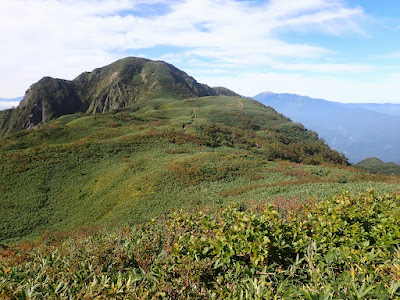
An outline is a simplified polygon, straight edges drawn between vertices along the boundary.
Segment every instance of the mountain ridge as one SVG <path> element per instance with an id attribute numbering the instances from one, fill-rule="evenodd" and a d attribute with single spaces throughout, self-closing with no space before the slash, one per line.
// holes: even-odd
<path id="1" fill-rule="evenodd" d="M 277 94 L 269 92 L 258 94 L 252 98 L 274 108 L 279 112 L 287 116 L 296 122 L 300 122 L 306 127 L 317 132 L 321 138 L 325 139 L 329 146 L 338 151 L 345 154 L 351 162 L 356 163 L 366 158 L 376 156 L 386 161 L 391 161 L 400 162 L 400 142 L 397 138 L 400 134 L 400 116 L 396 116 L 395 113 L 390 114 L 384 113 L 385 109 L 378 105 L 370 104 L 348 104 L 335 102 L 292 94 Z M 388 107 L 393 111 L 395 111 L 396 106 L 394 104 Z M 372 108 L 377 105 L 379 111 L 374 111 Z"/>
<path id="2" fill-rule="evenodd" d="M 212 88 L 204 84 L 199 83 L 192 77 L 172 65 L 162 61 L 155 61 L 143 58 L 133 57 L 128 57 L 116 61 L 104 67 L 97 68 L 90 72 L 83 72 L 74 79 L 70 80 L 48 77 L 44 77 L 28 89 L 20 104 L 17 108 L 0 112 L 0 137 L 20 129 L 31 128 L 66 114 L 81 112 L 90 114 L 107 112 L 116 109 L 125 107 L 142 98 L 149 99 L 164 97 L 168 97 L 180 99 L 195 97 L 224 95 L 229 96 L 239 96 L 234 92 L 222 87 Z"/>

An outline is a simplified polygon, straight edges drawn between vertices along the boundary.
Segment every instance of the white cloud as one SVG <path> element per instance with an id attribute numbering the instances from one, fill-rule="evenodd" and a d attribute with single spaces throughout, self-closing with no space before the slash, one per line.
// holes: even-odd
<path id="1" fill-rule="evenodd" d="M 3 110 L 14 107 L 17 107 L 19 105 L 20 101 L 0 101 L 0 111 Z"/>
<path id="2" fill-rule="evenodd" d="M 280 69 L 290 71 L 336 72 L 343 71 L 365 71 L 371 67 L 362 65 L 325 63 L 319 59 L 332 54 L 331 50 L 319 45 L 285 41 L 280 36 L 281 31 L 321 32 L 325 34 L 339 35 L 349 31 L 357 33 L 363 32 L 357 21 L 365 15 L 360 7 L 351 8 L 345 5 L 342 0 L 279 0 L 265 1 L 260 4 L 251 1 L 239 2 L 231 0 L 187 0 L 183 1 L 165 0 L 91 0 L 87 1 L 69 0 L 15 0 L 2 2 L 0 12 L 0 54 L 4 59 L 0 61 L 0 96 L 9 97 L 20 96 L 30 85 L 44 76 L 50 76 L 71 79 L 83 71 L 88 71 L 111 62 L 126 55 L 127 51 L 133 50 L 146 56 L 146 48 L 164 46 L 183 47 L 182 51 L 176 50 L 172 53 L 151 54 L 149 58 L 171 58 L 170 62 L 179 61 L 179 65 L 186 70 L 189 66 L 188 62 L 192 61 L 198 67 L 210 65 L 213 70 L 245 70 L 249 68 Z M 147 17 L 145 12 L 141 14 L 128 13 L 140 9 L 142 5 L 162 5 L 170 7 L 165 12 Z"/>
<path id="3" fill-rule="evenodd" d="M 361 7 L 349 8 L 343 5 L 343 1 L 308 0 L 299 0 L 295 1 L 285 0 L 272 0 L 267 8 L 266 14 L 275 20 L 275 25 L 277 28 L 282 27 L 288 27 L 299 31 L 310 30 L 323 31 L 330 34 L 338 35 L 349 30 L 354 31 L 359 33 L 363 32 L 362 30 L 355 21 L 364 18 L 364 12 Z"/>
<path id="4" fill-rule="evenodd" d="M 302 71 L 307 70 L 310 72 L 315 72 L 328 74 L 333 73 L 342 73 L 346 72 L 356 73 L 369 72 L 379 70 L 380 68 L 376 66 L 368 65 L 357 64 L 329 63 L 314 63 L 304 64 L 300 63 L 296 64 L 280 63 L 278 62 L 273 64 L 274 69 L 277 69 L 291 71 Z"/>

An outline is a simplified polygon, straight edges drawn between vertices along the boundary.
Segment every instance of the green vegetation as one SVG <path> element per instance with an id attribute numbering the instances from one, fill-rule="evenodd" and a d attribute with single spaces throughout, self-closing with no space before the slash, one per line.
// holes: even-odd
<path id="1" fill-rule="evenodd" d="M 247 200 L 262 201 L 275 196 L 304 200 L 308 198 L 329 196 L 347 189 L 354 192 L 372 188 L 382 192 L 392 192 L 397 188 L 398 178 L 378 175 L 373 176 L 345 166 L 344 158 L 317 139 L 314 134 L 255 101 L 238 97 L 205 97 L 184 100 L 164 99 L 142 100 L 127 108 L 106 114 L 92 115 L 77 114 L 63 116 L 36 129 L 20 131 L 0 141 L 0 220 L 0 241 L 10 241 L 39 234 L 44 230 L 67 230 L 95 224 L 136 224 L 160 215 L 172 209 Z M 298 163 L 327 163 L 323 166 L 311 166 Z M 284 158 L 293 162 L 276 162 Z"/>
<path id="2" fill-rule="evenodd" d="M 193 298 L 208 299 L 265 299 L 274 298 L 294 299 L 369 298 L 390 299 L 399 297 L 400 259 L 399 248 L 399 177 L 394 175 L 372 174 L 349 165 L 344 156 L 332 150 L 313 132 L 255 101 L 238 96 L 226 89 L 201 85 L 181 71 L 166 63 L 129 58 L 79 76 L 73 81 L 45 78 L 33 86 L 17 109 L 0 112 L 0 225 L 0 298 L 13 299 L 127 298 L 132 299 Z"/>
<path id="3" fill-rule="evenodd" d="M 400 165 L 396 164 L 392 162 L 384 162 L 381 160 L 375 157 L 371 158 L 368 158 L 356 164 L 356 166 L 362 169 L 367 170 L 373 173 L 381 173 L 391 175 L 395 175 L 400 176 Z"/>
<path id="4" fill-rule="evenodd" d="M 400 194 L 378 196 L 372 191 L 356 196 L 343 193 L 323 201 L 303 203 L 291 202 L 287 205 L 278 200 L 273 206 L 264 202 L 251 202 L 193 211 L 188 213 L 177 211 L 166 214 L 158 219 L 142 225 L 112 229 L 95 229 L 67 234 L 45 234 L 39 242 L 6 248 L 0 251 L 0 297 L 14 299 L 68 299 L 72 298 L 157 299 L 398 299 L 400 295 L 400 233 L 398 222 L 400 215 Z"/>
<path id="5" fill-rule="evenodd" d="M 6 109 L 8 110 L 4 110 L 0 111 L 0 137 L 1 137 L 7 134 L 15 129 L 15 125 L 11 124 L 16 124 L 17 116 L 17 110 L 15 109 Z"/>

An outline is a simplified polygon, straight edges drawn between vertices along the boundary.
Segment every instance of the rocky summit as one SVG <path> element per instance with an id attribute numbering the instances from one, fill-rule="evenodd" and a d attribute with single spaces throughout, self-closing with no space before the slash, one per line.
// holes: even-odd
<path id="1" fill-rule="evenodd" d="M 78 112 L 89 113 L 101 113 L 128 106 L 139 99 L 169 98 L 180 99 L 195 97 L 227 95 L 225 96 L 238 96 L 234 92 L 222 87 L 212 88 L 204 84 L 199 83 L 192 77 L 172 65 L 162 61 L 153 61 L 148 59 L 133 57 L 128 57 L 101 68 L 96 69 L 91 72 L 85 72 L 81 74 L 72 81 L 45 77 L 30 87 L 20 105 L 16 108 L 0 112 L 0 137 L 20 129 L 33 128 L 40 124 L 61 116 Z"/>

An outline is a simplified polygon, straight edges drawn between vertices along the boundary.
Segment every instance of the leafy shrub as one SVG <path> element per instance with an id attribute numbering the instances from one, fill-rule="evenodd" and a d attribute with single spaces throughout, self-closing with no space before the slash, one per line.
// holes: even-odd
<path id="1" fill-rule="evenodd" d="M 400 297 L 400 230 L 398 224 L 400 213 L 400 194 L 378 195 L 371 191 L 354 197 L 346 192 L 321 202 L 303 203 L 301 211 L 296 203 L 293 210 L 285 204 L 286 209 L 284 218 L 271 204 L 261 203 L 232 204 L 220 208 L 186 213 L 177 211 L 142 225 L 112 229 L 99 229 L 69 234 L 48 234 L 38 243 L 4 247 L 0 252 L 0 297 L 5 298 L 36 298 L 57 299 L 78 298 L 159 299 L 163 298 L 228 299 L 238 298 L 269 299 L 396 299 Z"/>

